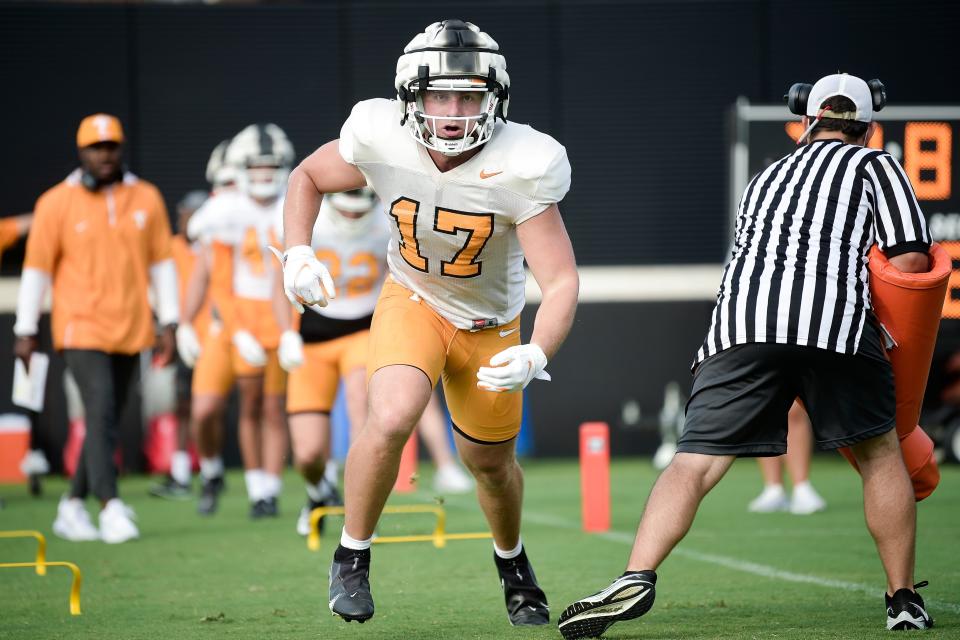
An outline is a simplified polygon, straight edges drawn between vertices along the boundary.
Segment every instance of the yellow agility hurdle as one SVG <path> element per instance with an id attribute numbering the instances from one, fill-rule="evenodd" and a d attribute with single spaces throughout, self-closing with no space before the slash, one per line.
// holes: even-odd
<path id="1" fill-rule="evenodd" d="M 12 531 L 0 531 L 0 538 L 23 538 L 34 537 L 38 542 L 35 562 L 36 568 L 36 574 L 42 576 L 46 575 L 46 540 L 43 534 L 38 531 L 30 530 L 16 530 Z"/>
<path id="2" fill-rule="evenodd" d="M 46 566 L 61 566 L 69 568 L 73 575 L 73 577 L 69 599 L 70 614 L 76 616 L 81 615 L 80 596 L 80 592 L 82 577 L 79 567 L 72 562 L 56 561 L 42 563 Z M 32 567 L 37 569 L 39 574 L 39 563 L 35 562 L 22 562 L 20 563 L 0 563 L 0 568 L 25 568 Z"/>
<path id="3" fill-rule="evenodd" d="M 377 544 L 415 542 L 432 542 L 436 548 L 444 548 L 448 540 L 488 539 L 493 536 L 488 532 L 464 533 L 446 533 L 445 529 L 446 521 L 446 512 L 442 507 L 434 505 L 393 505 L 384 507 L 383 513 L 388 514 L 433 513 L 436 517 L 436 523 L 432 534 L 397 536 L 378 536 L 372 541 Z M 319 507 L 311 511 L 310 518 L 310 529 L 307 539 L 307 548 L 312 551 L 319 551 L 321 544 L 321 539 L 319 529 L 319 523 L 322 518 L 329 515 L 344 515 L 344 507 Z"/>

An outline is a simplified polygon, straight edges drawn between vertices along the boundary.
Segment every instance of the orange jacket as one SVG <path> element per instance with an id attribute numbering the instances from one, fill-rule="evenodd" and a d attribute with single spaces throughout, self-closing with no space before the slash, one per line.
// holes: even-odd
<path id="1" fill-rule="evenodd" d="M 54 345 L 57 349 L 72 348 L 131 354 L 151 346 L 154 341 L 154 324 L 148 300 L 149 270 L 151 265 L 171 258 L 171 235 L 166 207 L 157 187 L 128 173 L 121 182 L 94 192 L 82 187 L 79 170 L 42 195 L 36 205 L 33 225 L 27 244 L 24 268 L 33 268 L 48 274 L 52 281 L 52 329 Z"/>

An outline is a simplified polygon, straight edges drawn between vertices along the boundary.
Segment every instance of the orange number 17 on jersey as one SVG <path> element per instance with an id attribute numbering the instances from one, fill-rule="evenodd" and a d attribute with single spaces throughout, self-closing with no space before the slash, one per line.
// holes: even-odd
<path id="1" fill-rule="evenodd" d="M 454 235 L 460 232 L 467 232 L 464 244 L 450 261 L 441 261 L 440 273 L 444 276 L 463 278 L 469 278 L 481 275 L 482 263 L 477 259 L 494 231 L 494 214 L 469 213 L 436 207 L 433 230 L 442 233 Z M 420 253 L 416 230 L 416 222 L 420 203 L 407 198 L 399 198 L 391 204 L 389 215 L 394 218 L 401 236 L 400 253 L 409 266 L 423 272 L 429 272 L 429 260 Z"/>

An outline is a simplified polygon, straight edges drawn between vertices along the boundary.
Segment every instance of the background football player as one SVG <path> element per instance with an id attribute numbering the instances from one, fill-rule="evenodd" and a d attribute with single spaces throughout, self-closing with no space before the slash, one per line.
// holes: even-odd
<path id="1" fill-rule="evenodd" d="M 375 611 L 369 585 L 370 545 L 376 524 L 396 477 L 402 449 L 441 376 L 461 458 L 477 480 L 477 496 L 494 536 L 494 554 L 511 624 L 547 624 L 549 616 L 546 597 L 538 585 L 520 537 L 523 476 L 514 453 L 521 420 L 522 389 L 535 377 L 548 378 L 544 370 L 572 326 L 579 284 L 573 252 L 557 204 L 569 189 L 570 169 L 564 148 L 551 137 L 506 120 L 510 81 L 496 42 L 469 22 L 449 20 L 432 24 L 408 44 L 398 62 L 395 84 L 400 100 L 372 99 L 356 104 L 337 141 L 328 142 L 309 156 L 291 175 L 284 214 L 286 244 L 284 283 L 291 303 L 325 305 L 337 293 L 331 276 L 309 245 L 322 194 L 370 186 L 387 203 L 392 235 L 388 256 L 390 274 L 377 304 L 371 329 L 367 421 L 349 450 L 345 472 L 346 522 L 331 566 L 329 607 L 347 621 L 369 619 Z M 524 303 L 524 257 L 543 293 L 530 342 L 521 345 L 518 318 Z"/>
<path id="2" fill-rule="evenodd" d="M 184 364 L 193 369 L 190 385 L 190 430 L 196 444 L 200 460 L 201 490 L 197 508 L 201 516 L 216 513 L 219 495 L 224 489 L 224 466 L 222 456 L 224 437 L 224 419 L 228 395 L 234 383 L 230 337 L 225 330 L 206 287 L 208 268 L 203 258 L 202 238 L 209 238 L 212 231 L 221 223 L 215 208 L 201 208 L 189 219 L 186 228 L 186 235 L 191 243 L 192 256 L 184 266 L 190 273 L 186 280 L 183 307 L 185 315 L 189 309 L 192 321 L 184 320 L 177 330 L 178 351 Z M 231 139 L 225 139 L 212 150 L 206 169 L 206 178 L 211 187 L 211 197 L 215 198 L 235 190 L 239 168 L 226 162 L 225 155 Z"/>
<path id="3" fill-rule="evenodd" d="M 192 318 L 209 285 L 213 302 L 232 346 L 231 360 L 240 394 L 238 433 L 252 518 L 277 515 L 282 473 L 288 442 L 284 411 L 285 373 L 279 366 L 276 353 L 280 332 L 272 313 L 271 300 L 275 272 L 270 263 L 269 245 L 277 243 L 274 228 L 282 210 L 282 195 L 294 156 L 293 147 L 283 130 L 274 124 L 249 125 L 234 137 L 226 151 L 226 163 L 239 168 L 238 189 L 213 196 L 196 215 L 197 225 L 190 224 L 190 235 L 198 237 L 206 247 L 206 259 L 199 264 L 191 285 L 186 318 Z"/>

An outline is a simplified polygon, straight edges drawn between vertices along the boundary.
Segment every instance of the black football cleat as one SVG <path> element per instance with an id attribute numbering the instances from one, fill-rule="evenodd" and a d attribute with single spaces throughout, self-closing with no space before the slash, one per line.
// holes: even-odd
<path id="1" fill-rule="evenodd" d="M 151 496 L 172 500 L 189 500 L 191 497 L 191 488 L 189 484 L 182 484 L 178 482 L 171 476 L 167 476 L 163 481 L 152 484 L 148 491 Z"/>
<path id="2" fill-rule="evenodd" d="M 565 640 L 571 640 L 583 638 L 599 638 L 613 623 L 639 617 L 648 612 L 654 603 L 656 576 L 654 571 L 626 572 L 604 590 L 575 602 L 568 606 L 560 616 L 558 627 Z"/>
<path id="3" fill-rule="evenodd" d="M 374 604 L 369 583 L 370 549 L 360 551 L 338 546 L 330 569 L 329 592 L 329 607 L 331 612 L 347 621 L 355 621 L 362 623 L 374 616 Z"/>
<path id="4" fill-rule="evenodd" d="M 916 592 L 906 588 L 902 588 L 896 591 L 892 596 L 885 594 L 887 618 L 887 629 L 896 631 L 929 629 L 934 625 L 933 620 L 926 611 L 924 602 L 921 596 Z M 915 585 L 914 589 L 927 586 L 928 582 L 924 581 Z"/>
<path id="5" fill-rule="evenodd" d="M 215 514 L 218 508 L 219 496 L 225 489 L 225 484 L 223 476 L 218 476 L 208 479 L 202 477 L 202 482 L 200 495 L 197 507 L 197 511 L 199 515 L 207 516 Z"/>
<path id="6" fill-rule="evenodd" d="M 494 558 L 500 578 L 509 620 L 512 626 L 535 626 L 549 624 L 549 609 L 546 596 L 539 586 L 524 549 L 520 553 L 517 557 L 510 559 L 502 559 L 494 553 Z"/>
<path id="7" fill-rule="evenodd" d="M 275 517 L 279 516 L 278 501 L 276 497 L 265 498 L 258 500 L 251 504 L 250 513 L 250 518 L 255 520 L 264 518 Z"/>

